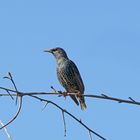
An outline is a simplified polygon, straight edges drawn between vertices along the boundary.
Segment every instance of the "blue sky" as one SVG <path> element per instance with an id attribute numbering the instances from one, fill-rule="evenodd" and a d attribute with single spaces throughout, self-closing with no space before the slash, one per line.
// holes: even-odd
<path id="1" fill-rule="evenodd" d="M 63 90 L 56 77 L 55 64 L 54 57 L 42 51 L 46 48 L 50 48 L 58 46 L 64 48 L 67 52 L 69 57 L 77 64 L 83 79 L 86 89 L 85 93 L 94 94 L 106 94 L 110 96 L 127 99 L 129 96 L 140 101 L 140 74 L 140 25 L 140 2 L 137 0 L 119 0 L 115 1 L 107 0 L 106 1 L 100 0 L 73 0 L 69 1 L 63 0 L 15 0 L 0 1 L 0 68 L 0 86 L 12 87 L 10 83 L 2 79 L 9 70 L 13 75 L 19 90 L 24 91 L 51 91 L 50 86 L 52 85 L 59 90 Z M 139 133 L 140 127 L 138 123 L 140 114 L 139 107 L 107 101 L 92 99 L 86 99 L 88 107 L 86 111 L 82 111 L 68 98 L 66 99 L 48 96 L 47 98 L 57 103 L 75 115 L 93 129 L 98 132 L 109 140 L 128 139 L 126 140 L 139 139 L 140 137 Z M 50 105 L 42 112 L 43 104 L 30 98 L 24 97 L 22 110 L 16 121 L 9 126 L 8 130 L 14 140 L 19 140 L 32 139 L 36 140 L 41 139 L 59 139 L 63 140 L 80 139 L 84 140 L 89 139 L 86 130 L 66 115 L 67 129 L 67 138 L 64 137 L 62 117 L 61 112 Z M 16 111 L 15 103 L 9 98 L 1 98 L 0 99 L 0 120 L 6 123 Z M 5 140 L 8 138 L 2 130 L 0 134 L 0 139 Z M 97 136 L 93 136 L 94 140 L 98 140 Z"/>

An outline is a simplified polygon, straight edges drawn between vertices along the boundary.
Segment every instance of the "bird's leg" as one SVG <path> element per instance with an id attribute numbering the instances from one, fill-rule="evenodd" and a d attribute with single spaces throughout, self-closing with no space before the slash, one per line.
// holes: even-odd
<path id="1" fill-rule="evenodd" d="M 58 92 L 64 96 L 64 97 L 68 96 L 68 92 L 66 91 L 62 91 L 64 92 L 60 91 Z"/>
<path id="2" fill-rule="evenodd" d="M 65 91 L 62 93 L 64 97 L 68 96 L 68 93 L 69 92 Z"/>
<path id="3" fill-rule="evenodd" d="M 74 95 L 78 98 L 82 97 L 81 96 L 81 92 L 79 91 Z"/>

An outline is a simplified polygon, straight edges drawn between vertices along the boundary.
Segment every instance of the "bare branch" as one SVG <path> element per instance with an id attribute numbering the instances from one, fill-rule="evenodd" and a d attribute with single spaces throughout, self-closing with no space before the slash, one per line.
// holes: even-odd
<path id="1" fill-rule="evenodd" d="M 52 86 L 51 85 L 51 89 L 56 93 L 57 93 L 56 89 Z"/>
<path id="2" fill-rule="evenodd" d="M 0 128 L 1 129 L 5 128 L 7 126 L 13 122 L 17 117 L 19 114 L 21 110 L 22 104 L 22 96 L 20 96 L 19 105 L 18 110 L 14 117 L 7 123 L 3 126 L 1 127 Z"/>
<path id="3" fill-rule="evenodd" d="M 16 91 L 8 88 L 2 87 L 0 87 L 0 89 L 11 92 L 16 93 Z"/>
<path id="4" fill-rule="evenodd" d="M 67 114 L 68 115 L 72 118 L 79 123 L 85 128 L 92 133 L 103 140 L 106 140 L 106 138 L 105 138 L 96 132 L 91 129 L 80 120 L 73 115 L 69 112 L 61 107 L 55 103 L 51 101 L 38 97 L 33 95 L 29 95 L 29 96 L 39 100 L 42 101 L 49 103 L 56 107 L 60 110 Z"/>
<path id="5" fill-rule="evenodd" d="M 43 107 L 42 111 L 45 109 L 48 104 L 48 102 L 46 102 L 44 107 Z"/>
<path id="6" fill-rule="evenodd" d="M 62 110 L 62 114 L 64 126 L 64 136 L 66 136 L 66 131 L 67 133 L 66 126 L 66 122 L 65 117 L 64 110 Z"/>
<path id="7" fill-rule="evenodd" d="M 5 91 L 8 93 L 12 100 L 14 100 L 13 96 L 11 94 L 8 90 Z"/>
<path id="8" fill-rule="evenodd" d="M 72 118 L 80 124 L 86 129 L 88 130 L 90 139 L 92 140 L 92 136 L 91 133 L 97 136 L 103 140 L 107 140 L 99 134 L 94 131 L 91 129 L 80 120 L 73 115 L 69 112 L 61 107 L 55 103 L 51 101 L 38 97 L 37 95 L 60 95 L 65 97 L 68 96 L 77 94 L 75 93 L 67 93 L 64 95 L 63 96 L 63 92 L 61 92 L 54 90 L 54 89 L 52 86 L 53 92 L 19 92 L 15 86 L 14 85 L 15 89 L 16 90 L 9 89 L 4 87 L 0 87 L 0 89 L 10 92 L 12 92 L 12 95 L 11 93 L 5 94 L 0 94 L 0 96 L 13 96 L 20 97 L 20 101 L 18 110 L 14 118 L 7 123 L 7 124 L 0 128 L 1 129 L 13 122 L 17 117 L 19 114 L 21 109 L 22 103 L 22 97 L 25 96 L 29 96 L 39 100 L 42 101 L 46 102 L 46 104 L 44 108 L 45 108 L 48 103 L 49 103 L 56 107 L 60 110 L 61 110 L 63 116 L 64 130 L 64 134 L 66 137 L 66 126 L 65 115 L 63 114 L 66 114 Z M 123 103 L 135 105 L 140 105 L 140 102 L 134 100 L 133 98 L 129 97 L 129 100 L 128 100 L 117 98 L 112 97 L 104 94 L 99 95 L 83 94 L 85 95 L 80 95 L 85 97 L 87 98 L 100 99 L 114 101 L 119 103 Z M 16 83 L 11 82 L 14 84 Z"/>
<path id="9" fill-rule="evenodd" d="M 99 95 L 85 94 L 84 95 L 80 95 L 85 97 L 88 98 L 100 99 L 107 100 L 116 101 L 116 102 L 129 104 L 136 105 L 140 105 L 140 102 L 139 101 L 135 101 L 132 97 L 129 97 L 130 100 L 120 99 L 122 98 L 117 98 L 105 95 L 106 94 Z M 63 95 L 59 93 L 61 92 L 20 92 L 18 91 L 19 94 L 22 94 L 22 96 L 31 95 Z M 17 91 L 10 89 L 2 87 L 0 87 L 0 89 L 6 90 L 14 93 L 17 93 Z M 67 93 L 67 96 L 71 95 L 75 95 L 75 93 Z M 0 94 L 0 96 L 9 96 L 9 94 Z M 11 94 L 12 96 L 16 96 L 16 94 Z"/>
<path id="10" fill-rule="evenodd" d="M 9 140 L 13 140 L 12 139 L 9 133 L 8 132 L 7 128 L 5 126 L 4 128 L 4 130 Z M 0 120 L 1 127 L 2 126 L 4 126 L 4 125 L 2 121 Z"/>
<path id="11" fill-rule="evenodd" d="M 14 87 L 16 92 L 17 92 L 16 100 L 16 104 L 17 106 L 18 94 L 18 90 L 16 85 L 14 81 L 11 73 L 9 71 L 8 76 L 9 74 L 9 79 L 12 83 Z"/>
<path id="12" fill-rule="evenodd" d="M 13 84 L 16 91 L 18 91 L 17 88 L 17 87 L 14 81 L 11 73 L 9 71 L 8 75 L 9 74 L 10 79 Z"/>
<path id="13" fill-rule="evenodd" d="M 13 122 L 18 116 L 21 110 L 22 104 L 22 97 L 23 97 L 21 93 L 18 92 L 17 87 L 14 81 L 11 73 L 9 71 L 8 76 L 4 77 L 5 78 L 9 79 L 12 83 L 15 89 L 14 93 L 15 91 L 16 93 L 16 103 L 17 105 L 17 101 L 18 97 L 20 97 L 18 109 L 17 113 L 15 115 L 10 121 L 0 128 L 1 129 L 5 128 L 7 126 Z M 12 94 L 9 93 L 14 91 L 12 90 L 8 90 L 10 89 L 3 88 L 3 90 L 7 91 L 8 95 L 12 97 Z"/>
<path id="14" fill-rule="evenodd" d="M 120 103 L 124 103 L 136 105 L 140 105 L 140 102 L 132 100 L 132 99 L 130 96 L 129 99 L 131 98 L 131 100 L 126 100 L 118 98 L 115 98 L 110 96 L 106 96 L 92 95 L 87 94 L 82 96 L 86 97 L 95 98 L 102 99 L 115 101 Z"/>

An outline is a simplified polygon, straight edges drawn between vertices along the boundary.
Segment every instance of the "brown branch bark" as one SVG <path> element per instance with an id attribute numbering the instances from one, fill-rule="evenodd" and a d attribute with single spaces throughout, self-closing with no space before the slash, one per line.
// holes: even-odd
<path id="1" fill-rule="evenodd" d="M 133 97 L 128 97 L 128 99 L 124 99 L 108 96 L 103 94 L 101 95 L 85 94 L 83 95 L 81 95 L 87 98 L 91 98 L 98 99 L 107 100 L 114 101 L 120 103 L 124 103 L 129 104 L 136 105 L 140 106 L 140 101 L 137 101 L 132 98 Z M 61 92 L 19 92 L 18 90 L 18 93 L 24 95 L 22 96 L 31 95 L 63 95 L 59 93 Z M 14 93 L 16 93 L 16 91 L 14 90 L 2 87 L 0 87 L 0 89 L 6 90 L 10 92 L 14 92 L 12 93 L 14 94 L 10 94 L 12 96 L 18 96 L 15 94 Z M 2 93 L 4 94 L 0 94 L 0 96 L 8 96 L 10 95 L 8 94 Z M 70 95 L 75 95 L 75 93 L 67 93 L 68 97 Z"/>

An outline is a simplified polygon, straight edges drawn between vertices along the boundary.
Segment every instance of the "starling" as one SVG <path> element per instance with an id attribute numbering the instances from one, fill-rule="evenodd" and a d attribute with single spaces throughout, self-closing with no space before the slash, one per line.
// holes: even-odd
<path id="1" fill-rule="evenodd" d="M 56 60 L 57 66 L 57 76 L 59 81 L 64 88 L 65 88 L 66 92 L 71 93 L 75 93 L 84 94 L 84 85 L 78 69 L 74 62 L 69 59 L 65 51 L 61 48 L 60 48 L 56 47 L 58 48 L 53 48 L 49 50 L 45 50 L 45 52 L 49 52 L 53 54 Z M 83 96 L 77 96 L 77 98 L 76 97 L 75 95 L 72 95 L 70 96 L 77 105 L 79 105 L 79 103 L 80 102 L 81 109 L 84 110 L 86 107 L 85 100 Z M 79 102 L 78 103 L 77 99 L 78 97 Z"/>

